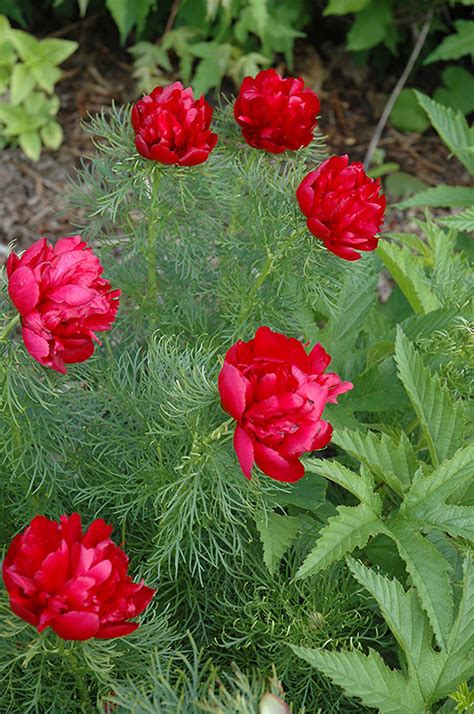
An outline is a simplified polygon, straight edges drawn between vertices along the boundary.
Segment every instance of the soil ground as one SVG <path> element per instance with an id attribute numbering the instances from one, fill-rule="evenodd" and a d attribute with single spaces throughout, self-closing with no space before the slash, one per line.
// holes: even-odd
<path id="1" fill-rule="evenodd" d="M 44 151 L 37 164 L 28 160 L 19 149 L 7 149 L 2 152 L 0 167 L 0 262 L 4 261 L 12 242 L 20 250 L 43 235 L 52 239 L 73 233 L 74 217 L 65 200 L 65 186 L 68 176 L 93 149 L 91 141 L 81 128 L 81 121 L 113 102 L 124 103 L 137 100 L 137 91 L 132 74 L 131 57 L 119 46 L 115 37 L 103 39 L 99 17 L 86 20 L 62 31 L 61 36 L 79 41 L 79 49 L 64 66 L 64 76 L 56 87 L 62 104 L 58 118 L 64 129 L 64 142 L 57 152 Z M 342 47 L 332 49 L 326 62 L 308 42 L 301 42 L 296 49 L 295 70 L 319 93 L 321 101 L 321 129 L 327 136 L 329 148 L 332 153 L 349 153 L 352 160 L 363 160 L 380 113 L 397 78 L 389 74 L 384 81 L 383 91 L 377 91 L 369 70 L 356 67 Z M 384 161 L 396 161 L 402 171 L 418 177 L 431 186 L 438 183 L 469 184 L 469 175 L 455 159 L 450 159 L 448 151 L 433 131 L 424 134 L 400 133 L 388 124 L 378 146 L 385 151 Z M 388 217 L 386 228 L 400 231 L 401 213 L 393 208 Z M 416 210 L 403 215 L 403 228 L 408 231 Z"/>

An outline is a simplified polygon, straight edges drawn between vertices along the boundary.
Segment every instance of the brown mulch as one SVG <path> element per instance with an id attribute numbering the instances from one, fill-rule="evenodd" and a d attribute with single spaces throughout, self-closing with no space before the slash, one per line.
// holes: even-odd
<path id="1" fill-rule="evenodd" d="M 44 151 L 37 164 L 28 160 L 19 149 L 3 150 L 0 166 L 0 262 L 4 260 L 13 241 L 20 250 L 44 234 L 53 239 L 71 232 L 72 214 L 65 201 L 64 188 L 68 175 L 93 148 L 89 137 L 82 131 L 81 120 L 113 102 L 124 103 L 135 100 L 137 93 L 131 71 L 130 56 L 113 42 L 106 45 L 101 38 L 100 28 L 89 22 L 73 29 L 68 36 L 79 41 L 81 47 L 66 64 L 63 79 L 56 87 L 62 103 L 59 118 L 64 130 L 64 142 L 57 152 Z M 310 45 L 303 43 L 297 47 L 296 70 L 321 95 L 321 127 L 327 138 L 330 151 L 336 153 L 349 153 L 353 160 L 362 160 L 387 97 L 396 80 L 395 76 L 386 78 L 385 93 L 374 91 L 368 71 L 352 66 L 350 58 L 340 50 L 334 53 L 335 59 L 325 63 Z M 384 161 L 397 161 L 401 170 L 416 176 L 432 186 L 438 183 L 469 184 L 469 177 L 458 161 L 449 158 L 449 152 L 433 131 L 423 135 L 399 132 L 387 125 L 379 145 L 385 152 Z M 391 213 L 389 227 L 399 231 L 402 217 L 397 211 Z"/>

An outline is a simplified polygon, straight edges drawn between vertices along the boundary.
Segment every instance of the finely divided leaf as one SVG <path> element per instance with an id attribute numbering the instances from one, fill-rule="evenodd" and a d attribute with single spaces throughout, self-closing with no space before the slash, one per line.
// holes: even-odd
<path id="1" fill-rule="evenodd" d="M 364 433 L 347 430 L 337 430 L 333 437 L 333 442 L 362 462 L 369 468 L 383 481 L 398 493 L 402 494 L 404 489 L 409 487 L 413 473 L 416 471 L 418 464 L 414 450 L 406 435 L 402 433 L 399 442 L 384 434 L 379 436 L 373 432 Z"/>
<path id="2" fill-rule="evenodd" d="M 270 573 L 275 572 L 277 566 L 284 554 L 289 548 L 297 536 L 300 523 L 299 518 L 280 515 L 273 512 L 261 515 L 257 520 L 256 524 L 262 541 L 264 553 L 264 561 Z"/>
<path id="3" fill-rule="evenodd" d="M 400 555 L 406 563 L 407 570 L 410 575 L 419 595 L 421 604 L 427 614 L 439 645 L 445 647 L 453 622 L 454 601 L 449 576 L 449 565 L 433 544 L 417 532 L 411 529 L 408 521 L 400 518 L 392 521 L 386 525 L 396 543 Z"/>
<path id="4" fill-rule="evenodd" d="M 402 330 L 398 327 L 395 348 L 396 360 L 399 375 L 416 413 L 427 442 L 433 464 L 437 465 L 456 451 L 463 441 L 464 424 L 463 403 L 453 401 L 447 388 L 442 384 L 437 376 L 433 376 L 425 366 L 412 344 L 406 337 Z"/>
<path id="5" fill-rule="evenodd" d="M 330 678 L 346 692 L 351 697 L 355 696 L 361 699 L 367 706 L 375 708 L 382 714 L 422 714 L 425 710 L 424 704 L 417 687 L 411 682 L 407 680 L 398 672 L 388 668 L 379 654 L 371 649 L 367 655 L 355 650 L 348 652 L 333 652 L 322 649 L 313 649 L 291 645 L 293 652 Z"/>
<path id="6" fill-rule="evenodd" d="M 337 506 L 338 515 L 330 518 L 326 526 L 321 530 L 320 535 L 315 547 L 309 554 L 297 572 L 296 577 L 301 578 L 310 576 L 324 569 L 355 549 L 363 547 L 368 541 L 370 537 L 384 531 L 384 525 L 376 512 L 364 503 L 360 503 L 357 507 Z"/>
<path id="7" fill-rule="evenodd" d="M 380 500 L 377 494 L 374 493 L 374 484 L 373 479 L 363 473 L 359 474 L 344 466 L 337 461 L 324 459 L 314 459 L 303 462 L 306 470 L 316 473 L 334 482 L 346 489 L 364 503 L 368 505 L 380 514 Z"/>

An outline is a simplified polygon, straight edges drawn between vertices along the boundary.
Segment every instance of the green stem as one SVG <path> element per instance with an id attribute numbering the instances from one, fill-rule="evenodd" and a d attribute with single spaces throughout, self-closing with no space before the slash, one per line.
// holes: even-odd
<path id="1" fill-rule="evenodd" d="M 158 220 L 155 214 L 157 206 L 158 190 L 161 174 L 153 174 L 151 181 L 151 189 L 152 193 L 147 238 L 147 246 L 146 250 L 148 270 L 148 287 L 150 297 L 156 297 L 157 293 L 157 262 L 156 239 L 156 231 Z"/>
<path id="2" fill-rule="evenodd" d="M 18 314 L 13 317 L 0 334 L 0 341 L 4 341 L 8 336 L 11 331 L 13 330 L 20 321 L 20 314 Z"/>

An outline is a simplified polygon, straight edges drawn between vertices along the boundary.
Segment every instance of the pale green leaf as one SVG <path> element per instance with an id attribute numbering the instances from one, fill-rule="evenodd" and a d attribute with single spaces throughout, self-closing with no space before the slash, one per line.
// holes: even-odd
<path id="1" fill-rule="evenodd" d="M 370 537 L 384 531 L 384 526 L 377 513 L 364 502 L 355 507 L 337 506 L 338 515 L 330 518 L 326 526 L 321 530 L 320 535 L 315 547 L 309 554 L 297 572 L 296 577 L 301 578 L 310 576 L 324 569 L 355 549 L 363 547 L 368 541 Z"/>
<path id="2" fill-rule="evenodd" d="M 27 131 L 19 134 L 18 138 L 20 146 L 23 151 L 27 157 L 34 161 L 39 160 L 41 151 L 41 140 L 38 132 L 34 131 Z"/>
<path id="3" fill-rule="evenodd" d="M 11 74 L 10 89 L 10 100 L 12 105 L 19 105 L 24 100 L 34 87 L 35 79 L 27 65 L 19 63 L 14 66 Z"/>
<path id="4" fill-rule="evenodd" d="M 440 104 L 431 99 L 427 96 L 417 91 L 417 97 L 420 104 L 429 116 L 433 126 L 440 136 L 443 141 L 453 153 L 465 166 L 472 176 L 474 174 L 474 128 L 468 126 L 467 122 L 464 116 L 460 111 L 456 113 L 451 109 Z"/>
<path id="5" fill-rule="evenodd" d="M 270 573 L 274 573 L 280 560 L 296 538 L 300 524 L 300 518 L 281 515 L 270 511 L 269 513 L 263 514 L 257 519 L 256 523 L 263 546 L 264 556 L 264 561 Z"/>
<path id="6" fill-rule="evenodd" d="M 264 36 L 268 20 L 268 15 L 267 0 L 249 0 L 249 9 L 252 20 L 255 33 L 262 39 Z"/>
<path id="7" fill-rule="evenodd" d="M 193 79 L 192 84 L 196 97 L 205 94 L 212 88 L 220 86 L 222 79 L 228 70 L 230 63 L 231 52 L 233 48 L 230 44 L 219 44 L 212 42 L 207 43 L 199 43 L 192 45 L 191 50 L 194 55 L 202 58 L 197 67 Z"/>
<path id="8" fill-rule="evenodd" d="M 460 187 L 444 185 L 440 185 L 420 192 L 411 197 L 406 199 L 398 204 L 398 208 L 405 209 L 411 207 L 429 206 L 432 207 L 471 207 L 474 202 L 474 188 L 468 187 Z"/>
<path id="9" fill-rule="evenodd" d="M 474 232 L 474 205 L 465 210 L 450 217 L 438 219 L 440 223 L 456 230 L 468 232 Z"/>
<path id="10" fill-rule="evenodd" d="M 385 434 L 378 435 L 373 432 L 364 433 L 346 430 L 335 430 L 332 441 L 363 463 L 377 475 L 379 479 L 386 483 L 395 491 L 401 495 L 405 489 L 409 487 L 412 476 L 417 468 L 417 460 L 413 448 L 406 435 L 402 432 L 399 442 Z"/>
<path id="11" fill-rule="evenodd" d="M 441 530 L 454 537 L 462 537 L 474 541 L 474 507 L 470 506 L 461 506 L 448 504 L 432 505 L 421 503 L 413 508 L 408 509 L 403 513 L 412 520 L 417 520 L 423 528 L 427 529 L 436 528 Z"/>
<path id="12" fill-rule="evenodd" d="M 38 85 L 51 95 L 53 93 L 55 85 L 61 77 L 62 73 L 56 66 L 47 64 L 36 64 L 31 66 L 31 71 Z"/>
<path id="13" fill-rule="evenodd" d="M 362 10 L 370 4 L 370 0 L 329 0 L 329 1 L 322 15 L 342 15 L 350 13 L 356 13 Z"/>
<path id="14" fill-rule="evenodd" d="M 439 645 L 445 647 L 453 623 L 454 603 L 449 574 L 449 565 L 433 544 L 419 533 L 411 529 L 409 522 L 399 517 L 386 524 L 396 543 L 400 555 L 406 563 L 407 570 L 410 575 L 419 595 L 421 604 L 427 615 L 435 633 Z"/>
<path id="15" fill-rule="evenodd" d="M 424 61 L 424 65 L 438 61 L 455 60 L 467 55 L 474 56 L 474 21 L 464 20 L 458 20 L 454 22 L 456 32 L 444 38 L 434 51 L 429 54 Z"/>
<path id="16" fill-rule="evenodd" d="M 312 649 L 290 645 L 295 654 L 330 678 L 350 696 L 360 698 L 367 706 L 375 708 L 382 714 L 422 714 L 425 710 L 424 704 L 417 688 L 399 673 L 388 668 L 379 654 L 371 649 L 367 655 L 357 650 L 338 652 L 334 652 L 321 649 Z"/>
<path id="17" fill-rule="evenodd" d="M 58 122 L 52 121 L 42 127 L 40 131 L 41 137 L 45 145 L 49 148 L 53 150 L 57 150 L 62 142 L 63 136 L 63 132 L 61 127 Z"/>
<path id="18" fill-rule="evenodd" d="M 425 652 L 431 648 L 432 633 L 427 620 L 420 606 L 418 598 L 414 590 L 405 591 L 400 582 L 396 579 L 392 580 L 364 566 L 351 558 L 347 558 L 348 565 L 355 578 L 368 590 L 377 602 L 386 621 L 404 653 L 410 668 L 410 676 L 416 675 L 418 669 L 424 664 Z"/>
<path id="19" fill-rule="evenodd" d="M 85 16 L 89 4 L 89 0 L 78 0 L 78 2 L 80 13 L 81 19 Z"/>
<path id="20" fill-rule="evenodd" d="M 35 59 L 35 63 L 49 65 L 58 65 L 62 63 L 76 51 L 79 46 L 77 42 L 73 41 L 55 38 L 42 40 L 39 44 Z"/>
<path id="21" fill-rule="evenodd" d="M 31 61 L 34 61 L 37 56 L 40 42 L 31 35 L 21 30 L 11 30 L 10 34 L 10 38 L 21 59 L 27 63 Z"/>
<path id="22" fill-rule="evenodd" d="M 464 428 L 464 415 L 462 403 L 453 401 L 448 389 L 442 384 L 437 376 L 433 376 L 424 365 L 421 358 L 402 330 L 398 328 L 395 346 L 396 360 L 400 378 L 411 401 L 426 439 L 432 460 L 435 466 L 453 453 L 462 444 Z"/>
<path id="23" fill-rule="evenodd" d="M 423 269 L 423 262 L 408 249 L 386 241 L 381 241 L 378 246 L 377 253 L 397 283 L 414 312 L 425 314 L 440 308 L 441 304 L 436 294 L 429 285 Z"/>
<path id="24" fill-rule="evenodd" d="M 304 461 L 305 470 L 316 473 L 341 486 L 358 498 L 361 502 L 365 503 L 378 513 L 380 512 L 380 500 L 377 494 L 374 493 L 374 483 L 372 479 L 363 474 L 359 474 L 344 466 L 337 461 L 325 459 L 310 459 Z"/>

